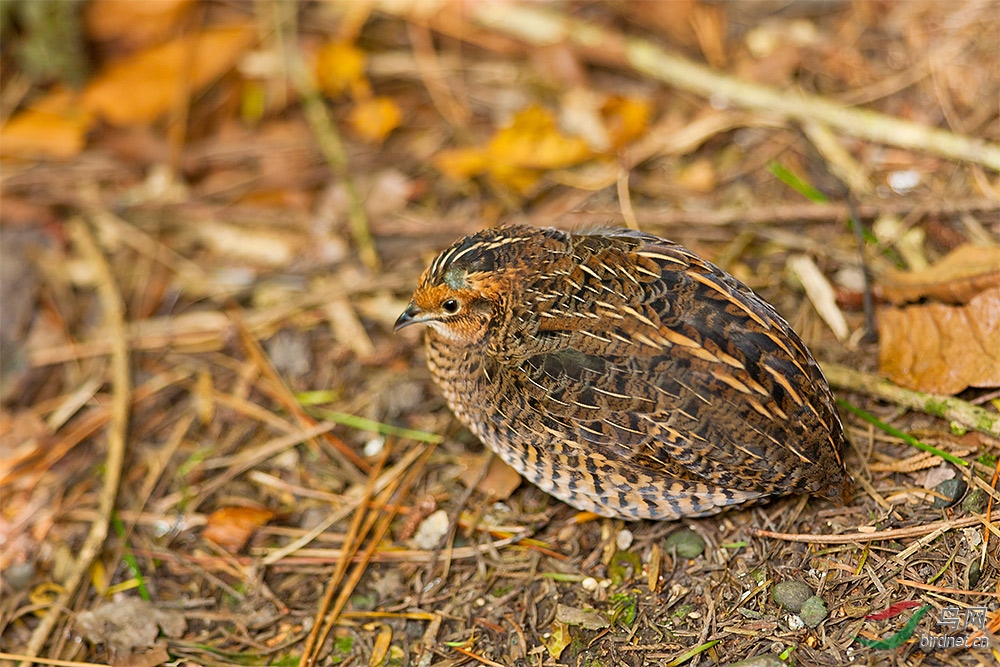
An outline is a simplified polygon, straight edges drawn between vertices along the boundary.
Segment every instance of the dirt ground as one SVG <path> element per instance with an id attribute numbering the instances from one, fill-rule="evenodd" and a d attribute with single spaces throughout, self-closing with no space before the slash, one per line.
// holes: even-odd
<path id="1" fill-rule="evenodd" d="M 755 665 L 994 665 L 1000 663 L 1000 533 L 995 516 L 1000 435 L 1000 3 L 971 1 L 486 3 L 109 1 L 32 3 L 3 0 L 2 15 L 0 226 L 0 443 L 0 662 L 75 665 L 605 666 L 750 664 Z M 678 241 L 745 281 L 785 316 L 828 371 L 852 444 L 845 456 L 855 485 L 846 503 L 795 497 L 702 519 L 628 523 L 580 515 L 502 467 L 448 411 L 426 368 L 416 326 L 394 335 L 393 326 L 429 260 L 459 237 L 492 225 L 513 222 L 544 226 L 628 225 Z"/>

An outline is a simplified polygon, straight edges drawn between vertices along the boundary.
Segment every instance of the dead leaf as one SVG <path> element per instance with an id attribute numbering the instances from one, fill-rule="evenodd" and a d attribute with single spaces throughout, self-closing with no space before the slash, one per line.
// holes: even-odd
<path id="1" fill-rule="evenodd" d="M 347 92 L 357 99 L 362 99 L 370 96 L 370 87 L 365 72 L 367 61 L 367 54 L 352 43 L 344 42 L 336 42 L 325 45 L 320 51 L 317 57 L 316 68 L 317 81 L 321 90 L 331 97 Z"/>
<path id="2" fill-rule="evenodd" d="M 603 105 L 601 111 L 607 133 L 614 148 L 619 148 L 644 135 L 648 129 L 649 119 L 652 111 L 651 104 L 648 100 L 622 96 L 610 96 Z"/>
<path id="3" fill-rule="evenodd" d="M 503 186 L 523 194 L 532 188 L 544 170 L 564 168 L 578 164 L 594 155 L 582 138 L 568 137 L 560 133 L 553 113 L 537 105 L 528 107 L 517 114 L 508 126 L 498 131 L 484 147 L 449 150 L 440 152 L 435 160 L 437 167 L 451 177 L 461 180 L 486 173 Z"/>
<path id="4" fill-rule="evenodd" d="M 176 611 L 166 611 L 158 608 L 151 602 L 137 598 L 128 597 L 105 604 L 95 610 L 82 612 L 76 616 L 76 626 L 89 641 L 96 644 L 101 643 L 118 652 L 129 653 L 138 648 L 143 649 L 153 647 L 160 632 L 169 637 L 180 637 L 187 627 L 184 615 Z"/>
<path id="5" fill-rule="evenodd" d="M 610 627 L 610 622 L 605 614 L 595 609 L 584 609 L 570 606 L 559 603 L 556 609 L 556 620 L 570 626 L 580 626 L 589 630 L 597 630 Z"/>
<path id="6" fill-rule="evenodd" d="M 237 552 L 245 545 L 257 528 L 267 523 L 274 515 L 272 511 L 248 507 L 226 507 L 213 512 L 207 519 L 207 526 L 202 536 L 216 543 L 231 552 Z"/>
<path id="7" fill-rule="evenodd" d="M 92 123 L 92 115 L 80 108 L 77 95 L 66 91 L 56 91 L 46 96 L 30 107 L 13 115 L 0 129 L 0 153 L 6 157 L 34 158 L 39 157 L 69 158 L 78 154 L 85 145 L 86 133 Z"/>
<path id="8" fill-rule="evenodd" d="M 446 175 L 456 180 L 462 180 L 485 173 L 488 163 L 486 152 L 478 148 L 458 148 L 444 150 L 438 153 L 434 159 L 437 168 Z"/>
<path id="9" fill-rule="evenodd" d="M 565 648 L 572 643 L 572 635 L 568 625 L 557 620 L 552 622 L 552 631 L 542 636 L 542 641 L 550 655 L 554 660 L 558 660 Z"/>
<path id="10" fill-rule="evenodd" d="M 276 267 L 285 266 L 298 256 L 307 240 L 274 227 L 254 227 L 211 220 L 202 223 L 193 230 L 201 241 L 217 255 L 237 261 Z"/>
<path id="11" fill-rule="evenodd" d="M 726 38 L 726 17 L 724 4 L 697 2 L 690 18 L 691 27 L 698 39 L 699 45 L 706 59 L 713 68 L 724 69 L 727 64 L 726 50 L 725 46 Z"/>
<path id="12" fill-rule="evenodd" d="M 717 175 L 711 160 L 707 158 L 697 158 L 688 164 L 681 167 L 673 180 L 681 187 L 694 192 L 709 193 L 715 189 L 717 184 Z"/>
<path id="13" fill-rule="evenodd" d="M 88 36 L 97 41 L 121 40 L 131 46 L 146 45 L 163 39 L 170 35 L 194 4 L 194 0 L 158 0 L 154 2 L 137 2 L 133 0 L 92 0 L 83 7 Z"/>
<path id="14" fill-rule="evenodd" d="M 496 500 L 506 500 L 521 483 L 522 479 L 517 472 L 498 457 L 491 454 L 486 454 L 492 457 L 486 474 L 477 486 L 476 490 Z M 474 483 L 480 472 L 485 455 L 476 455 L 459 456 L 459 463 L 465 467 L 458 477 L 466 487 Z"/>
<path id="15" fill-rule="evenodd" d="M 938 304 L 879 309 L 880 356 L 879 363 L 881 372 L 898 384 L 926 392 L 954 395 L 968 387 L 1000 387 L 1000 286 L 979 293 L 964 306 L 949 306 Z"/>
<path id="16" fill-rule="evenodd" d="M 925 470 L 922 474 L 917 476 L 916 483 L 925 489 L 933 489 L 943 482 L 947 480 L 955 478 L 956 472 L 955 467 L 948 463 L 942 463 L 935 467 Z"/>
<path id="17" fill-rule="evenodd" d="M 255 41 L 255 31 L 248 27 L 233 27 L 207 30 L 198 34 L 184 36 L 161 45 L 147 49 L 107 68 L 90 82 L 83 93 L 82 99 L 84 108 L 97 114 L 113 125 L 124 126 L 150 123 L 172 107 L 182 86 L 188 88 L 194 94 L 232 68 Z"/>
<path id="18" fill-rule="evenodd" d="M 402 119 L 402 112 L 397 103 L 390 97 L 376 97 L 371 99 L 362 100 L 356 103 L 349 114 L 349 120 L 354 130 L 362 139 L 374 143 L 381 143 L 400 123 Z"/>
<path id="19" fill-rule="evenodd" d="M 1000 246 L 982 246 L 967 244 L 955 249 L 929 268 L 919 271 L 890 270 L 880 281 L 881 295 L 892 303 L 899 304 L 927 297 L 948 303 L 965 304 L 975 295 L 990 287 L 1000 284 Z"/>
<path id="20" fill-rule="evenodd" d="M 166 642 L 162 640 L 158 640 L 153 646 L 146 649 L 133 649 L 132 653 L 124 654 L 116 653 L 112 655 L 111 660 L 112 667 L 156 667 L 166 664 L 170 659 L 167 647 Z"/>
<path id="21" fill-rule="evenodd" d="M 391 626 L 381 622 L 378 626 L 378 633 L 373 644 L 372 650 L 368 660 L 369 667 L 379 667 L 385 659 L 388 653 L 391 643 L 393 634 Z"/>
<path id="22" fill-rule="evenodd" d="M 584 140 L 578 137 L 566 137 L 559 131 L 554 115 L 548 110 L 540 106 L 533 105 L 516 114 L 509 126 L 499 131 L 489 143 L 487 151 L 489 156 L 512 167 L 543 170 L 561 168 L 577 164 L 590 156 L 591 152 Z"/>

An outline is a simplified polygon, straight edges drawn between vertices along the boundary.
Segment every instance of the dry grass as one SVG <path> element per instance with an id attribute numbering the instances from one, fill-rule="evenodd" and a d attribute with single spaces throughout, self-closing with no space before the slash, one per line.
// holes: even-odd
<path id="1" fill-rule="evenodd" d="M 87 150 L 71 161 L 3 164 L 3 365 L 0 653 L 89 662 L 206 664 L 485 665 L 665 665 L 698 648 L 685 664 L 717 664 L 769 652 L 801 665 L 996 665 L 1000 626 L 995 435 L 952 430 L 947 422 L 845 388 L 837 395 L 972 465 L 959 471 L 990 500 L 986 508 L 935 509 L 925 483 L 941 463 L 847 413 L 855 493 L 843 506 L 801 498 L 681 523 L 589 521 L 527 484 L 500 500 L 484 492 L 481 445 L 452 418 L 429 380 L 416 335 L 392 335 L 392 325 L 429 257 L 459 236 L 503 220 L 567 227 L 627 219 L 716 260 L 777 305 L 820 359 L 871 372 L 878 359 L 855 288 L 837 287 L 850 336 L 838 342 L 786 269 L 789 255 L 806 253 L 828 278 L 860 270 L 857 241 L 845 223 L 849 198 L 867 224 L 891 212 L 902 231 L 870 243 L 870 258 L 900 258 L 906 229 L 921 233 L 920 247 L 933 258 L 966 241 L 997 240 L 1000 224 L 996 170 L 989 153 L 998 143 L 996 48 L 1000 31 L 995 3 L 905 2 L 775 6 L 676 3 L 680 32 L 649 16 L 655 4 L 555 5 L 548 8 L 612 34 L 653 41 L 741 82 L 779 89 L 797 86 L 827 106 L 860 105 L 885 116 L 946 129 L 974 154 L 957 158 L 929 138 L 915 145 L 852 131 L 851 124 L 813 126 L 799 114 L 740 103 L 713 109 L 696 86 L 665 86 L 613 48 L 526 45 L 501 24 L 453 10 L 431 17 L 301 5 L 297 37 L 304 52 L 355 22 L 374 91 L 399 101 L 407 120 L 379 146 L 345 131 L 353 100 L 312 98 L 308 81 L 292 78 L 302 98 L 251 129 L 231 121 L 224 80 L 215 100 L 191 100 L 192 131 L 165 182 L 154 169 L 170 152 L 165 129 L 96 130 Z M 520 194 L 486 177 L 455 181 L 442 177 L 431 161 L 442 149 L 484 143 L 502 120 L 531 101 L 572 113 L 570 89 L 648 98 L 654 111 L 649 129 L 611 161 L 549 171 Z M 124 631 L 139 648 L 80 642 L 80 615 L 117 596 L 142 597 L 187 625 L 149 650 L 136 637 L 155 621 L 141 614 Z M 986 606 L 989 649 L 920 649 L 919 636 L 942 634 L 942 609 Z M 804 627 L 770 597 L 775 582 L 800 579 L 824 600 L 830 615 L 815 628 Z M 854 639 L 882 640 L 900 632 L 919 606 L 884 621 L 865 618 L 906 600 L 932 607 L 901 647 L 872 649 Z M 833 203 L 808 202 L 768 171 L 775 160 L 829 194 Z M 664 551 L 663 539 L 684 526 L 704 538 L 704 553 L 689 560 Z M 433 547 L 413 541 L 438 508 L 446 516 Z M 983 388 L 957 397 L 995 414 L 997 395 Z M 750 56 L 747 27 L 769 26 L 758 38 L 773 40 L 766 55 Z M 917 174 L 913 190 L 892 190 L 895 174 Z M 251 17 L 270 35 L 277 19 L 264 12 Z M 843 155 L 820 138 L 832 126 Z M 787 38 L 811 26 L 815 40 Z M 249 12 L 250 5 L 204 10 Z M 547 647 L 566 644 L 557 662 Z"/>

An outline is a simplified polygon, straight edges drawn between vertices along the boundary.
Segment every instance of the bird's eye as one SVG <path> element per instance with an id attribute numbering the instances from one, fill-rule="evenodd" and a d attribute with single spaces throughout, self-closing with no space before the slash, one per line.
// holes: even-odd
<path id="1" fill-rule="evenodd" d="M 458 300 L 454 299 L 446 299 L 441 305 L 442 309 L 446 312 L 450 314 L 454 314 L 458 312 L 460 308 L 460 304 Z"/>

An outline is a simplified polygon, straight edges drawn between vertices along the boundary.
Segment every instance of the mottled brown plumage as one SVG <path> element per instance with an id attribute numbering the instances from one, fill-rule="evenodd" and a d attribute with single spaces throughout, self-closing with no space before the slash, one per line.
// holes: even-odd
<path id="1" fill-rule="evenodd" d="M 429 369 L 455 415 L 505 461 L 538 487 L 579 509 L 626 519 L 669 519 L 710 514 L 730 506 L 795 493 L 812 493 L 839 498 L 846 482 L 841 452 L 846 439 L 829 387 L 805 345 L 776 311 L 741 282 L 677 244 L 643 233 L 614 228 L 578 233 L 523 227 L 489 229 L 461 240 L 439 255 L 422 276 L 408 308 L 397 321 L 396 329 L 415 323 L 429 324 L 426 346 Z"/>

